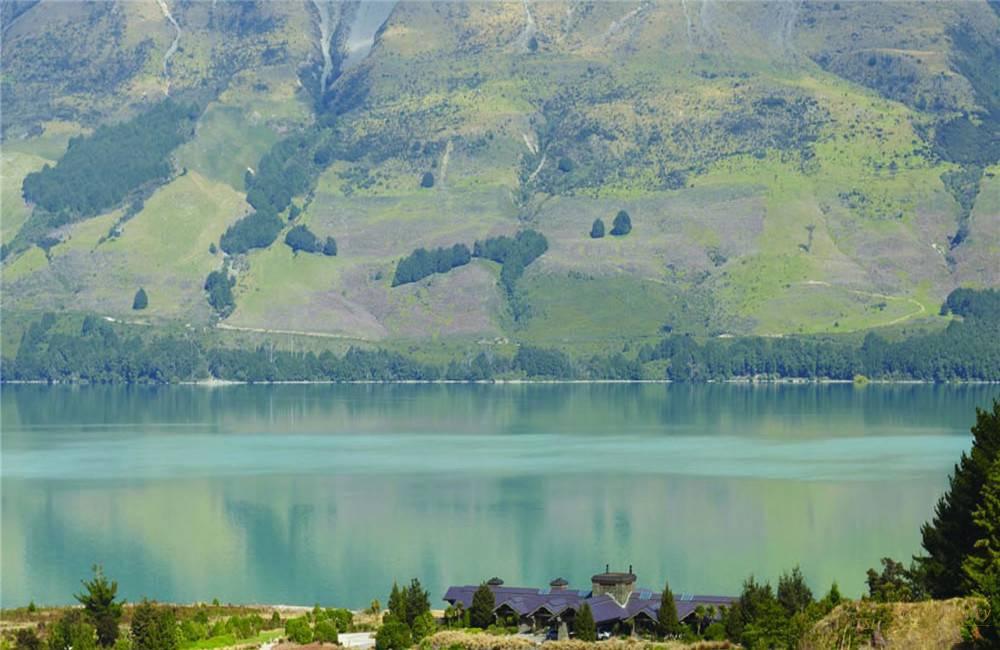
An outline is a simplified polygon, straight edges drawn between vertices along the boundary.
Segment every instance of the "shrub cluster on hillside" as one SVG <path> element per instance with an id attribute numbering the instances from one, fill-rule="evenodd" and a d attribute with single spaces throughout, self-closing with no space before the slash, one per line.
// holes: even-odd
<path id="1" fill-rule="evenodd" d="M 336 158 L 333 129 L 317 126 L 277 141 L 261 159 L 254 171 L 248 170 L 244 178 L 247 194 L 247 201 L 255 211 L 235 223 L 223 234 L 220 245 L 225 252 L 232 254 L 240 254 L 256 248 L 265 248 L 271 245 L 279 235 L 284 225 L 280 215 L 287 207 L 293 220 L 301 209 L 292 204 L 292 198 L 311 190 L 317 174 Z"/>
<path id="2" fill-rule="evenodd" d="M 235 307 L 235 301 L 232 292 L 232 288 L 235 284 L 235 278 L 229 276 L 228 270 L 212 271 L 207 277 L 204 285 L 204 289 L 207 293 L 208 302 L 218 314 L 222 317 L 228 316 Z"/>
<path id="3" fill-rule="evenodd" d="M 416 249 L 408 256 L 400 261 L 397 265 L 392 282 L 393 287 L 418 281 L 435 273 L 444 273 L 454 268 L 468 264 L 471 259 L 471 254 L 466 244 L 456 244 L 448 248 L 437 248 L 429 251 L 423 248 Z"/>
<path id="4" fill-rule="evenodd" d="M 59 215 L 62 223 L 99 214 L 120 204 L 129 193 L 146 183 L 166 179 L 171 171 L 169 154 L 191 135 L 193 121 L 198 115 L 198 107 L 181 104 L 166 99 L 149 110 L 125 122 L 100 127 L 91 135 L 72 138 L 67 150 L 54 167 L 47 165 L 41 170 L 27 175 L 23 181 L 22 190 L 24 198 L 46 212 Z"/>
<path id="5" fill-rule="evenodd" d="M 631 232 L 632 226 L 630 215 L 624 210 L 620 210 L 616 215 L 613 221 L 613 226 L 611 232 L 612 236 L 623 236 Z"/>
<path id="6" fill-rule="evenodd" d="M 284 225 L 280 217 L 271 211 L 256 211 L 232 224 L 223 234 L 220 240 L 220 247 L 228 254 L 241 254 L 255 248 L 265 248 L 274 242 Z"/>
<path id="7" fill-rule="evenodd" d="M 284 241 L 295 252 L 303 251 L 310 253 L 322 253 L 328 256 L 335 256 L 337 252 L 336 240 L 332 237 L 327 237 L 324 243 L 304 225 L 297 225 L 289 230 Z"/>
<path id="8" fill-rule="evenodd" d="M 487 259 L 501 263 L 500 284 L 506 295 L 514 321 L 520 321 L 530 313 L 528 305 L 515 290 L 517 282 L 523 274 L 526 267 L 548 250 L 548 243 L 544 235 L 534 230 L 527 229 L 519 232 L 513 238 L 506 236 L 495 237 L 474 243 L 473 256 Z"/>

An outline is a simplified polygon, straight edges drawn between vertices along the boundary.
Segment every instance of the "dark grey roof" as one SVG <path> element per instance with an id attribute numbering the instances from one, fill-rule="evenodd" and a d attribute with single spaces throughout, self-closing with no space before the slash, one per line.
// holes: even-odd
<path id="1" fill-rule="evenodd" d="M 495 597 L 495 610 L 504 606 L 524 617 L 543 610 L 557 616 L 568 610 L 578 610 L 585 602 L 590 605 L 596 623 L 600 624 L 620 620 L 628 620 L 642 613 L 655 620 L 659 611 L 661 594 L 645 589 L 633 591 L 625 605 L 621 605 L 608 594 L 595 596 L 588 590 L 559 590 L 498 586 L 489 586 Z M 678 618 L 682 620 L 691 615 L 698 606 L 727 607 L 736 599 L 729 597 L 680 594 L 674 598 L 678 613 Z M 450 586 L 443 599 L 453 605 L 460 602 L 466 608 L 471 607 L 472 599 L 478 585 Z"/>
<path id="2" fill-rule="evenodd" d="M 504 584 L 504 581 L 498 577 L 494 576 L 487 581 L 487 584 L 491 586 L 500 586 Z"/>
<path id="3" fill-rule="evenodd" d="M 561 577 L 558 577 L 550 582 L 549 585 L 552 587 L 561 587 L 568 586 L 569 582 Z"/>
<path id="4" fill-rule="evenodd" d="M 613 572 L 606 572 L 592 576 L 592 582 L 598 584 L 605 585 L 635 584 L 637 577 L 634 573 Z"/>

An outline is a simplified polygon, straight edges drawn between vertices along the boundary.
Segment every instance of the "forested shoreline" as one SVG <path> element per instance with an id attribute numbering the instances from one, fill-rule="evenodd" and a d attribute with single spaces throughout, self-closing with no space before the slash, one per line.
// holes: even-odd
<path id="1" fill-rule="evenodd" d="M 547 380 L 601 380 L 620 381 L 665 380 L 692 383 L 741 379 L 749 380 L 983 382 L 1000 382 L 1000 291 L 956 289 L 941 308 L 959 317 L 943 330 L 891 341 L 872 331 L 861 343 L 812 337 L 699 339 L 684 335 L 669 335 L 653 346 L 644 346 L 631 355 L 616 352 L 575 359 L 560 349 L 520 345 L 512 356 L 489 350 L 445 364 L 430 364 L 390 350 L 351 348 L 345 354 L 279 351 L 263 345 L 253 350 L 210 346 L 195 336 L 144 339 L 121 335 L 111 323 L 94 316 L 86 317 L 77 332 L 58 326 L 56 316 L 47 314 L 26 329 L 15 357 L 2 359 L 2 380 L 80 383 L 168 383 L 218 381 L 257 383 L 306 381 L 341 382 Z"/>

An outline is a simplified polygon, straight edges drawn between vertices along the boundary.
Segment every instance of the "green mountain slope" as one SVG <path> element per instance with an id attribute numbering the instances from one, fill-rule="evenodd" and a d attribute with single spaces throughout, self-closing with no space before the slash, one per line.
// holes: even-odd
<path id="1" fill-rule="evenodd" d="M 201 287 L 207 273 L 223 267 L 235 278 L 235 308 L 223 313 L 225 327 L 315 333 L 368 341 L 508 340 L 581 349 L 655 339 L 665 330 L 703 335 L 847 332 L 935 319 L 942 298 L 956 286 L 1000 286 L 1000 15 L 989 3 L 614 2 L 397 3 L 374 35 L 370 5 L 326 2 L 157 2 L 24 4 L 3 14 L 3 308 L 9 312 L 52 308 L 130 318 L 134 289 L 143 285 L 149 296 L 148 323 L 210 325 L 218 320 Z M 198 107 L 193 132 L 168 156 L 173 172 L 165 181 L 136 187 L 116 209 L 99 216 L 43 215 L 17 191 L 26 175 L 60 159 L 70 136 L 140 115 L 167 95 Z M 294 251 L 283 243 L 288 224 L 269 246 L 232 256 L 217 250 L 222 233 L 256 205 L 245 184 L 264 182 L 263 155 L 300 134 L 291 157 L 296 195 L 274 209 L 337 243 L 336 257 Z M 500 264 L 483 259 L 392 288 L 395 264 L 415 249 L 466 244 L 528 228 L 544 233 L 549 250 L 526 267 L 512 294 L 503 288 Z M 591 224 L 600 217 L 609 230 L 620 209 L 632 216 L 630 234 L 591 239 Z M 348 52 L 375 37 L 369 54 Z"/>

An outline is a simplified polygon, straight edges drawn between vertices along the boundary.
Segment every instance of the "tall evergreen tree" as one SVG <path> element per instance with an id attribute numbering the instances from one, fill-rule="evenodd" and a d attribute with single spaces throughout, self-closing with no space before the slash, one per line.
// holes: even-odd
<path id="1" fill-rule="evenodd" d="M 145 599 L 135 608 L 132 618 L 131 629 L 132 646 L 133 650 L 178 650 L 178 638 L 175 617 L 172 609 L 168 607 L 161 607 Z"/>
<path id="2" fill-rule="evenodd" d="M 950 479 L 949 488 L 936 505 L 934 519 L 922 527 L 922 543 L 927 555 L 915 558 L 921 579 L 933 598 L 948 598 L 965 594 L 972 585 L 963 568 L 963 561 L 976 552 L 975 545 L 980 538 L 980 532 L 975 523 L 973 514 L 978 507 L 990 468 L 1000 455 L 1000 400 L 994 400 L 992 411 L 977 409 L 976 424 L 972 427 L 973 441 L 971 452 L 963 454 Z"/>
<path id="3" fill-rule="evenodd" d="M 95 564 L 92 568 L 93 578 L 88 581 L 82 581 L 85 591 L 73 597 L 82 604 L 87 617 L 96 630 L 97 640 L 101 646 L 107 648 L 113 646 L 118 636 L 118 626 L 122 613 L 122 601 L 116 601 L 118 585 L 117 581 L 110 581 L 105 577 L 101 566 Z"/>
<path id="4" fill-rule="evenodd" d="M 974 552 L 965 559 L 963 567 L 968 578 L 978 590 L 989 583 L 991 577 L 1000 577 L 1000 458 L 991 466 L 986 483 L 983 488 L 979 506 L 973 514 L 973 520 L 978 530 L 979 538 L 974 545 Z"/>
<path id="5" fill-rule="evenodd" d="M 136 293 L 134 297 L 132 308 L 134 310 L 141 310 L 145 309 L 148 305 L 148 297 L 146 293 L 141 286 Z"/>
<path id="6" fill-rule="evenodd" d="M 596 625 L 591 608 L 588 603 L 584 603 L 576 615 L 574 623 L 574 631 L 575 637 L 578 641 L 593 642 L 597 640 L 597 634 Z"/>
<path id="7" fill-rule="evenodd" d="M 407 615 L 407 603 L 406 594 L 398 586 L 394 581 L 387 605 L 388 611 L 388 615 L 405 624 Z"/>
<path id="8" fill-rule="evenodd" d="M 495 596 L 492 591 L 486 583 L 482 583 L 473 595 L 470 611 L 470 623 L 472 627 L 484 629 L 490 626 L 494 621 Z"/>
<path id="9" fill-rule="evenodd" d="M 429 593 L 423 589 L 418 579 L 414 578 L 406 592 L 406 623 L 412 630 L 417 620 L 425 614 L 430 612 Z"/>
<path id="10" fill-rule="evenodd" d="M 674 596 L 668 582 L 666 582 L 661 597 L 660 606 L 657 616 L 657 623 L 658 633 L 662 636 L 671 636 L 679 634 L 681 630 L 681 626 L 679 620 Z"/>
<path id="11" fill-rule="evenodd" d="M 779 578 L 777 592 L 777 599 L 789 616 L 804 610 L 814 602 L 813 593 L 807 585 L 799 567 L 795 566 L 790 573 L 783 573 Z"/>

